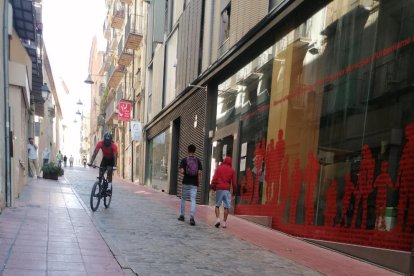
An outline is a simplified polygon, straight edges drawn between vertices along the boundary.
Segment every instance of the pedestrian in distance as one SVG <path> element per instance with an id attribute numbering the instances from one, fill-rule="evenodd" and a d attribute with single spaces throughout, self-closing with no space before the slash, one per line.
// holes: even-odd
<path id="1" fill-rule="evenodd" d="M 218 166 L 211 181 L 211 187 L 216 193 L 215 209 L 216 219 L 215 227 L 219 228 L 221 224 L 224 229 L 228 226 L 226 224 L 229 210 L 231 207 L 231 189 L 234 197 L 236 188 L 236 175 L 235 171 L 232 167 L 232 158 L 227 155 L 220 166 Z M 220 221 L 220 207 L 223 203 L 224 213 L 223 222 Z"/>
<path id="2" fill-rule="evenodd" d="M 59 151 L 56 156 L 57 161 L 58 165 L 58 166 L 60 169 L 63 161 L 63 156 L 60 150 Z"/>
<path id="3" fill-rule="evenodd" d="M 44 167 L 47 163 L 48 164 L 50 157 L 50 151 L 48 147 L 47 147 L 43 150 L 42 154 L 43 164 Z"/>
<path id="4" fill-rule="evenodd" d="M 187 157 L 183 158 L 180 163 L 179 170 L 180 173 L 183 174 L 182 186 L 181 201 L 181 213 L 178 219 L 180 221 L 185 221 L 185 206 L 187 197 L 190 196 L 191 203 L 190 212 L 190 225 L 195 226 L 195 220 L 194 220 L 196 208 L 196 199 L 197 189 L 200 182 L 201 184 L 202 165 L 200 160 L 194 156 L 196 149 L 196 147 L 192 144 L 188 146 L 188 153 Z"/>
<path id="5" fill-rule="evenodd" d="M 84 156 L 82 160 L 84 167 L 85 168 L 86 168 L 87 160 L 85 156 Z"/>
<path id="6" fill-rule="evenodd" d="M 67 157 L 68 156 L 64 155 L 63 159 L 64 165 L 64 167 L 67 167 Z"/>
<path id="7" fill-rule="evenodd" d="M 28 152 L 29 166 L 31 173 L 30 177 L 34 177 L 36 173 L 37 178 L 40 178 L 40 170 L 37 158 L 38 158 L 37 148 L 38 150 L 38 148 L 36 144 L 34 144 L 34 140 L 31 136 L 28 140 L 29 142 L 27 148 Z"/>
<path id="8" fill-rule="evenodd" d="M 71 155 L 69 159 L 70 165 L 70 167 L 73 167 L 74 159 L 75 158 Z"/>

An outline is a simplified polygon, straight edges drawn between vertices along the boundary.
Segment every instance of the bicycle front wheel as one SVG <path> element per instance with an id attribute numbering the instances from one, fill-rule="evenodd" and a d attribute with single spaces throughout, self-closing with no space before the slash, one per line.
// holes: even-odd
<path id="1" fill-rule="evenodd" d="M 108 208 L 111 202 L 112 197 L 112 193 L 113 185 L 112 185 L 110 190 L 108 193 L 107 191 L 104 197 L 104 204 L 105 208 Z"/>
<path id="2" fill-rule="evenodd" d="M 99 181 L 96 181 L 93 186 L 92 189 L 90 197 L 90 206 L 93 212 L 95 212 L 98 208 L 100 203 L 101 195 L 101 189 Z"/>

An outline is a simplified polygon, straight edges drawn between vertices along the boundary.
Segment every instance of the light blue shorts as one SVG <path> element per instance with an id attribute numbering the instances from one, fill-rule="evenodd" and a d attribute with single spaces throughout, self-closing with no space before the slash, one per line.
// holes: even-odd
<path id="1" fill-rule="evenodd" d="M 231 206 L 231 198 L 230 191 L 226 190 L 217 190 L 216 193 L 216 202 L 215 206 L 219 208 L 220 207 L 222 202 L 223 202 L 223 204 L 224 208 L 229 209 Z"/>

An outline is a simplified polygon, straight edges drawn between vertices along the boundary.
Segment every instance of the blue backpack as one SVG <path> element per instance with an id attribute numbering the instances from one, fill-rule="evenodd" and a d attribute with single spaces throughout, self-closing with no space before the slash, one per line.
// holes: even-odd
<path id="1" fill-rule="evenodd" d="M 186 158 L 186 168 L 185 173 L 190 176 L 197 176 L 198 174 L 198 162 L 197 158 L 191 156 Z"/>

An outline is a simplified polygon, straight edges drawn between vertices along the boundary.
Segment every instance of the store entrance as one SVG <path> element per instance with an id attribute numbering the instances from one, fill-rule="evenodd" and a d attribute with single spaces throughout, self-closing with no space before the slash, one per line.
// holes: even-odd
<path id="1" fill-rule="evenodd" d="M 236 169 L 235 165 L 237 164 L 238 144 L 238 138 L 237 140 L 239 125 L 240 124 L 236 123 L 216 131 L 216 134 L 212 142 L 212 148 L 210 164 L 210 180 L 213 176 L 216 168 L 223 161 L 226 156 L 232 157 L 232 167 Z M 213 191 L 209 191 L 209 205 L 213 206 L 215 203 L 215 195 Z"/>

